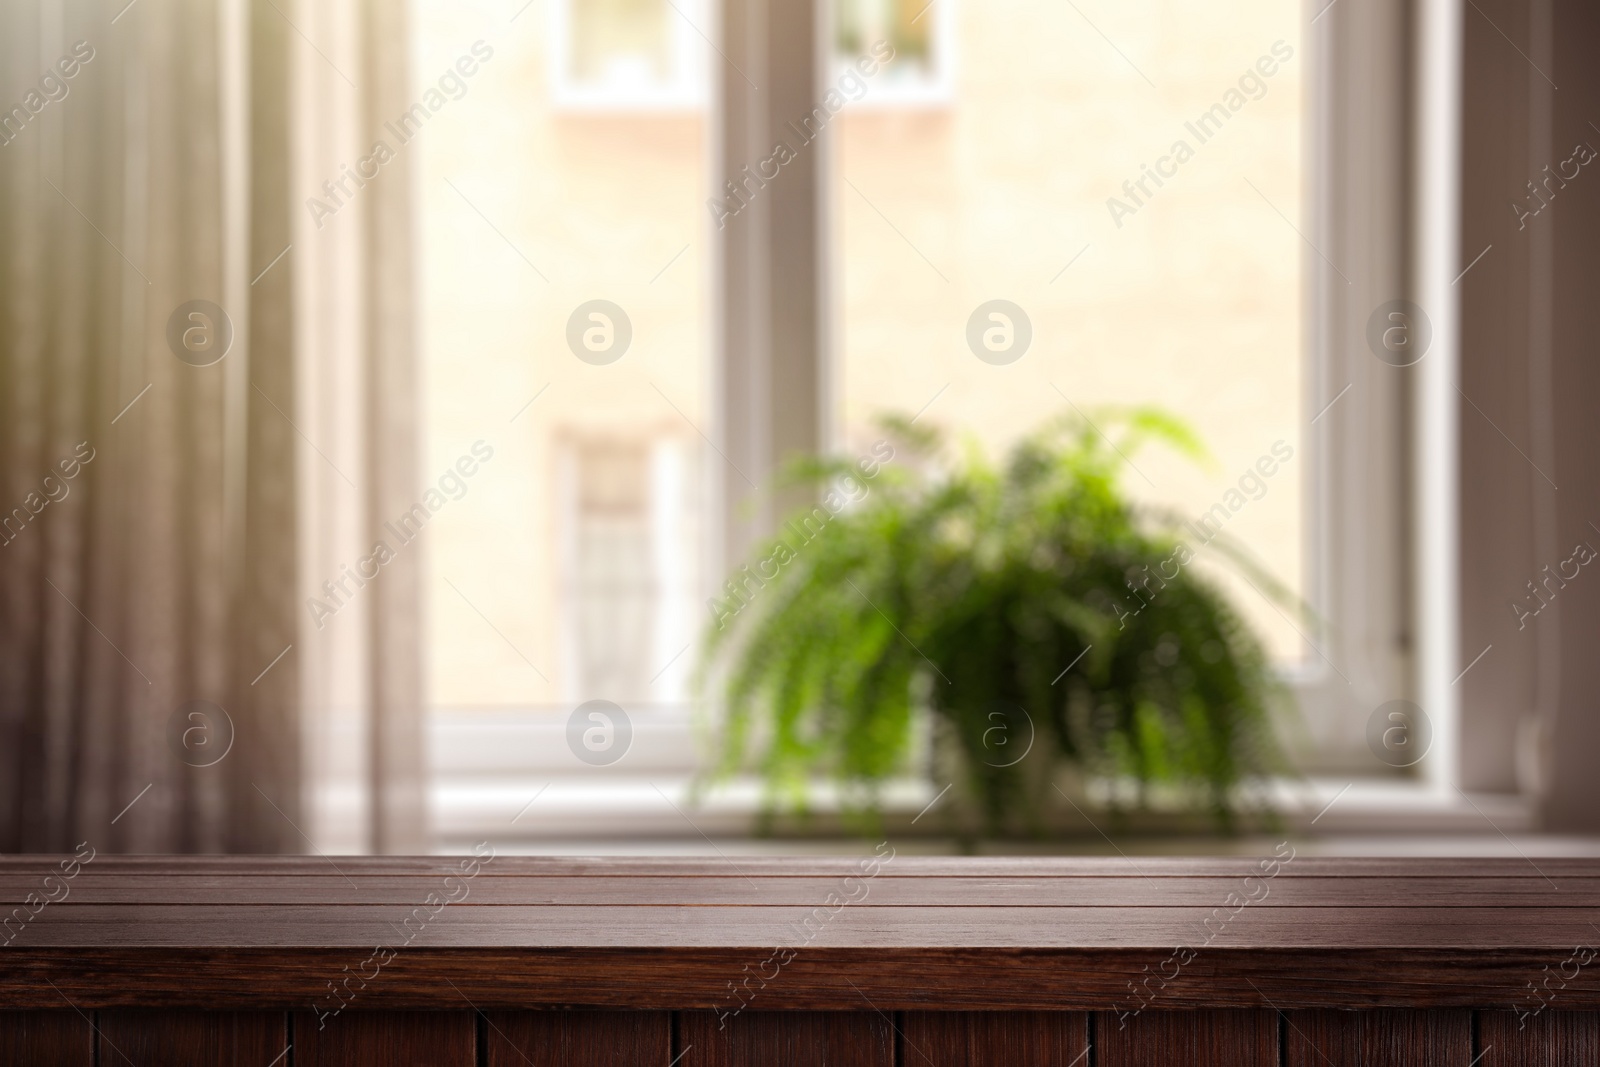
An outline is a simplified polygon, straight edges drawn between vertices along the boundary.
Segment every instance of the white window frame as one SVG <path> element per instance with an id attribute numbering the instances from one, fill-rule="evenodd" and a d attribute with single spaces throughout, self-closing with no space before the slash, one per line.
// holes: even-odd
<path id="1" fill-rule="evenodd" d="M 1314 469 L 1307 492 L 1308 600 L 1328 626 L 1311 634 L 1305 668 L 1289 678 L 1306 719 L 1323 730 L 1314 750 L 1296 753 L 1307 772 L 1409 783 L 1450 808 L 1463 804 L 1454 787 L 1460 768 L 1459 708 L 1456 692 L 1459 508 L 1456 496 L 1458 442 L 1454 416 L 1458 317 L 1453 290 L 1459 211 L 1460 19 L 1448 0 L 1417 0 L 1413 11 L 1398 5 L 1332 11 L 1312 25 L 1308 171 L 1315 188 L 1304 261 L 1309 301 L 1306 409 L 1318 420 L 1308 443 Z M 1425 359 L 1410 368 L 1393 368 L 1373 358 L 1363 334 L 1372 307 L 1409 293 L 1430 310 L 1433 339 Z M 1365 719 L 1374 709 L 1397 698 L 1422 706 L 1432 727 L 1432 747 L 1418 766 L 1383 776 L 1366 745 Z M 1341 634 L 1362 635 L 1361 644 L 1343 640 Z M 1398 42 L 1415 41 L 1409 55 Z"/>
<path id="2" fill-rule="evenodd" d="M 1327 626 L 1308 630 L 1305 662 L 1286 677 L 1307 717 L 1323 726 L 1323 736 L 1294 753 L 1309 778 L 1280 784 L 1275 800 L 1291 823 L 1326 831 L 1482 829 L 1482 810 L 1455 789 L 1460 747 L 1452 682 L 1457 666 L 1455 440 L 1453 409 L 1457 334 L 1451 282 L 1459 211 L 1460 14 L 1448 0 L 1415 0 L 1416 35 L 1405 32 L 1406 11 L 1346 5 L 1326 14 L 1321 0 L 1307 0 L 1305 46 L 1312 59 L 1306 143 L 1311 208 L 1305 221 L 1306 345 L 1305 412 L 1317 420 L 1305 440 L 1311 471 L 1306 488 L 1307 600 Z M 830 134 L 826 133 L 722 231 L 711 225 L 716 449 L 706 453 L 713 526 L 708 576 L 735 567 L 797 500 L 749 492 L 737 470 L 765 484 L 781 455 L 833 444 Z M 723 0 L 700 26 L 719 43 L 710 98 L 712 187 L 764 154 L 785 118 L 807 111 L 836 73 L 827 0 Z M 677 836 L 748 829 L 758 800 L 755 789 L 739 785 L 689 825 L 639 784 L 678 795 L 694 773 L 693 714 L 665 707 L 652 727 L 660 747 L 635 767 L 638 780 L 611 777 L 606 802 L 596 801 L 595 782 L 551 784 L 547 803 L 560 825 L 539 819 L 540 836 Z M 1435 315 L 1433 348 L 1408 380 L 1368 352 L 1363 334 L 1369 308 L 1406 292 L 1420 293 Z M 536 748 L 564 756 L 556 721 L 534 723 L 446 712 L 432 724 L 441 773 L 471 776 L 471 751 L 511 751 L 519 732 L 549 734 Z M 1366 747 L 1364 723 L 1372 708 L 1397 697 L 1424 705 L 1433 723 L 1433 750 L 1418 767 L 1385 775 Z M 524 775 L 504 796 L 453 777 L 434 791 L 439 832 L 453 840 L 480 818 L 500 824 L 539 783 Z M 1532 825 L 1527 797 L 1501 797 L 1491 805 L 1497 827 L 1516 830 Z M 943 101 L 953 94 L 953 0 L 939 0 L 940 33 L 948 43 Z M 895 805 L 914 813 L 933 791 L 904 782 Z M 940 102 L 870 93 L 858 106 L 905 106 Z M 532 776 L 560 775 L 559 757 Z M 1408 121 L 1415 133 L 1409 158 L 1403 133 Z M 1373 129 L 1384 116 L 1401 129 Z"/>
<path id="3" fill-rule="evenodd" d="M 708 105 L 707 46 L 695 27 L 707 25 L 708 0 L 671 0 L 665 12 L 671 36 L 672 65 L 677 77 L 644 89 L 632 86 L 592 86 L 576 79 L 572 70 L 573 5 L 578 0 L 548 0 L 548 58 L 552 106 L 555 110 L 592 113 L 696 111 Z"/>

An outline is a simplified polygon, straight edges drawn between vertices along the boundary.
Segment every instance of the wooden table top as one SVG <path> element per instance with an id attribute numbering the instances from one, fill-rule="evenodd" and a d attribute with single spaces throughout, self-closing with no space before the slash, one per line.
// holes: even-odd
<path id="1" fill-rule="evenodd" d="M 762 996 L 769 1008 L 859 1008 L 863 996 L 882 1009 L 1011 1007 L 1109 1010 L 1128 1002 L 1132 980 L 1157 989 L 1167 1007 L 1512 1006 L 1544 968 L 1572 972 L 1562 1007 L 1600 1007 L 1593 948 L 1600 939 L 1600 859 L 1344 859 L 1294 856 L 1289 846 L 1263 859 L 1083 858 L 965 859 L 896 857 L 886 845 L 870 859 L 680 859 L 245 857 L 0 857 L 0 1007 L 51 1007 L 62 995 L 83 1006 L 285 1007 L 298 1005 L 348 968 L 380 971 L 362 997 L 371 1007 L 427 1007 L 443 996 L 492 1007 L 710 1008 L 726 1000 L 729 983 L 753 971 L 767 975 Z"/>

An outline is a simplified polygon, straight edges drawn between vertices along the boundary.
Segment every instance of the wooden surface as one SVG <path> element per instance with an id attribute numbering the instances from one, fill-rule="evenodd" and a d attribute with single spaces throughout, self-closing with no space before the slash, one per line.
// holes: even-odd
<path id="1" fill-rule="evenodd" d="M 1280 1024 L 1278 1014 L 1270 1011 L 1164 1011 L 1144 1010 L 1135 1015 L 1106 1013 L 1097 1017 L 1098 1057 L 1095 1067 L 1135 1067 L 1164 1062 L 1199 1067 L 1278 1067 L 1280 1060 Z"/>
<path id="2" fill-rule="evenodd" d="M 917 1067 L 1155 1067 L 1469 1064 L 1562 1067 L 1600 1064 L 1599 862 L 1299 859 L 1268 869 L 1251 860 L 892 860 L 866 874 L 855 860 L 593 860 L 494 858 L 471 869 L 446 859 L 102 858 L 60 881 L 59 858 L 0 858 L 0 1064 L 271 1067 L 378 1064 L 388 1067 L 598 1067 L 615 1063 L 685 1067 Z"/>
<path id="3" fill-rule="evenodd" d="M 430 1067 L 476 1067 L 477 1028 L 470 1012 L 414 1012 L 380 1013 L 351 1011 L 327 1020 L 319 1027 L 318 1016 L 299 1012 L 293 1018 L 293 1067 L 350 1067 L 354 1065 L 426 1065 Z M 260 1063 L 254 1060 L 239 1063 Z"/>
<path id="4" fill-rule="evenodd" d="M 56 1010 L 25 1012 L 0 1010 L 0 1064 L 60 1064 L 64 1067 L 88 1066 L 94 1063 L 95 1040 L 90 1017 L 66 1007 Z"/>
<path id="5" fill-rule="evenodd" d="M 1527 1009 L 1528 985 L 1600 938 L 1600 862 L 1585 860 L 1417 860 L 1300 858 L 1266 867 L 1254 859 L 890 859 L 863 873 L 862 861 L 490 858 L 463 875 L 463 861 L 440 858 L 102 858 L 84 865 L 50 904 L 37 905 L 46 877 L 61 869 L 59 857 L 0 858 L 0 916 L 13 913 L 0 981 L 0 1007 L 45 1010 L 162 1006 L 211 1010 L 452 1009 L 512 1010 L 537 1006 L 597 1009 L 858 1011 L 989 1010 L 1275 1009 L 1412 1007 Z M 1559 1010 L 1600 1009 L 1595 960 L 1560 990 Z"/>
<path id="6" fill-rule="evenodd" d="M 684 1013 L 680 1023 L 681 1067 L 743 1067 L 760 1064 L 764 1067 L 809 1067 L 826 1064 L 830 1067 L 896 1067 L 896 1055 L 896 1028 L 888 1016 L 872 1011 L 840 1012 L 769 1012 L 747 1011 L 729 1019 L 709 1013 Z"/>
<path id="7" fill-rule="evenodd" d="M 1326 1011 L 1292 1013 L 1286 1017 L 1287 1067 L 1411 1067 L 1421 1064 L 1468 1064 L 1474 1057 L 1471 1013 L 1464 1011 L 1421 1011 L 1395 1009 L 1355 1013 Z"/>
<path id="8" fill-rule="evenodd" d="M 1600 1016 L 1593 1012 L 1547 1010 L 1536 1015 L 1526 1011 L 1522 1012 L 1478 1012 L 1478 1044 L 1483 1056 L 1482 1067 L 1590 1067 L 1600 1063 Z"/>
<path id="9" fill-rule="evenodd" d="M 889 1013 L 746 1012 L 730 1018 L 707 1012 L 354 1012 L 329 1019 L 321 1029 L 309 1014 L 144 1011 L 0 1013 L 0 1061 L 8 1065 L 171 1067 L 360 1067 L 512 1067 L 523 1064 L 539 1067 L 743 1067 L 992 1067 L 1311 1067 L 1591 1067 L 1600 1061 L 1600 1016 L 1593 1012 L 1553 1011 L 1520 1018 L 1516 1013 L 1387 1009 L 1369 1012 L 1219 1010 L 1147 1011 L 1126 1019 L 1075 1012 Z"/>
<path id="10" fill-rule="evenodd" d="M 496 1012 L 483 1015 L 483 1032 L 487 1067 L 516 1067 L 521 1064 L 557 1064 L 566 1067 L 611 1067 L 615 1064 L 667 1064 L 672 1057 L 672 1016 L 665 1012 Z"/>
<path id="11" fill-rule="evenodd" d="M 99 1054 L 97 1062 L 103 1065 L 134 1064 L 159 1064 L 163 1067 L 211 1067 L 217 1065 L 269 1064 L 283 1056 L 288 1045 L 287 1022 L 284 1013 L 176 1011 L 154 1014 L 134 1009 L 99 1013 L 95 1026 Z M 78 1019 L 79 1025 L 87 1032 L 88 1019 Z M 8 1060 L 4 1062 L 43 1062 L 26 1060 Z"/>
<path id="12" fill-rule="evenodd" d="M 1088 1014 L 1071 1012 L 907 1012 L 901 1025 L 902 1062 L 909 1064 L 935 1064 L 939 1067 L 981 1067 L 997 1063 L 1054 1067 L 1086 1067 L 1090 1045 Z"/>

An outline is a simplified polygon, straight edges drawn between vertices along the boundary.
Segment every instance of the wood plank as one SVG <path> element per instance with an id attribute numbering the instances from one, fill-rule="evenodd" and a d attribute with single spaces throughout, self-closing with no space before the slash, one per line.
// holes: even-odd
<path id="1" fill-rule="evenodd" d="M 782 980 L 763 989 L 759 1006 L 771 1010 L 857 1010 L 864 994 L 883 1010 L 1128 1010 L 1128 984 L 1159 968 L 1172 950 L 902 949 L 806 949 L 784 967 Z M 418 949 L 400 953 L 358 997 L 358 1010 L 436 1009 L 442 1005 L 507 1010 L 554 1007 L 645 1010 L 727 1010 L 729 981 L 771 949 L 617 949 L 546 950 Z M 1363 1009 L 1397 1005 L 1474 1008 L 1516 1005 L 1525 994 L 1526 980 L 1551 958 L 1550 950 L 1477 952 L 1393 948 L 1355 951 L 1207 950 L 1160 992 L 1157 1009 L 1268 1007 L 1262 989 L 1282 1008 Z M 345 966 L 355 969 L 370 950 L 118 950 L 81 948 L 62 952 L 11 951 L 0 974 L 0 1003 L 12 1008 L 53 1008 L 63 1002 L 46 978 L 82 1009 L 146 1006 L 208 1009 L 305 1008 Z M 1576 986 L 1562 994 L 1564 1010 L 1600 1009 L 1600 990 Z"/>
<path id="2" fill-rule="evenodd" d="M 476 1027 L 473 1013 L 462 1011 L 429 1011 L 407 1012 L 345 1011 L 333 1017 L 319 1019 L 317 1014 L 302 1012 L 294 1014 L 294 1041 L 293 1062 L 296 1067 L 349 1067 L 356 1064 L 381 1064 L 385 1067 L 476 1067 Z"/>
<path id="3" fill-rule="evenodd" d="M 1478 1050 L 1483 1056 L 1481 1067 L 1593 1067 L 1600 1062 L 1600 1013 L 1547 1009 L 1536 1014 L 1524 1011 L 1483 1011 L 1478 1014 Z"/>
<path id="4" fill-rule="evenodd" d="M 1089 1060 L 1088 1014 L 1075 1012 L 906 1012 L 901 1023 L 903 1051 L 899 1062 L 906 1065 L 934 1064 L 938 1067 L 985 1067 L 992 1064 L 1004 1064 L 1008 1067 L 1083 1067 Z"/>
<path id="5" fill-rule="evenodd" d="M 358 881 L 312 873 L 182 879 L 150 874 L 90 875 L 87 871 L 69 884 L 69 896 L 51 907 L 93 905 L 421 905 L 431 893 L 456 900 L 452 907 L 539 905 L 578 907 L 744 905 L 819 907 L 832 893 L 860 908 L 917 906 L 1118 908 L 1163 906 L 1222 907 L 1236 894 L 1251 900 L 1250 908 L 1321 907 L 1357 908 L 1393 906 L 1397 899 L 1427 908 L 1522 907 L 1537 901 L 1569 907 L 1600 908 L 1600 877 L 1563 879 L 1559 897 L 1540 877 L 1445 879 L 1306 877 L 1265 879 L 1258 876 L 1145 879 L 1137 875 L 1080 877 L 899 877 L 884 873 L 871 878 L 749 876 L 713 878 L 678 875 L 577 878 L 545 875 L 482 875 L 449 883 L 442 877 L 364 876 Z M 40 884 L 25 876 L 0 872 L 0 913 L 21 905 Z"/>
<path id="6" fill-rule="evenodd" d="M 99 1048 L 98 1063 L 103 1065 L 134 1064 L 158 1064 L 162 1067 L 279 1067 L 288 1060 L 287 1018 L 283 1013 L 149 1010 L 124 1010 L 101 1013 L 98 1020 Z"/>
<path id="7" fill-rule="evenodd" d="M 0 1006 L 60 1009 L 62 994 L 86 1010 L 151 1005 L 173 1008 L 307 1010 L 329 981 L 360 970 L 378 946 L 390 953 L 380 980 L 361 990 L 355 1010 L 583 1008 L 597 1010 L 713 1010 L 727 1007 L 728 982 L 781 944 L 797 952 L 754 1008 L 789 1011 L 861 1010 L 862 995 L 886 1011 L 1105 1011 L 1128 1009 L 1128 984 L 1158 973 L 1178 945 L 1198 951 L 1179 977 L 1161 984 L 1151 1009 L 1444 1007 L 1509 1009 L 1518 1004 L 1530 975 L 1566 954 L 1593 914 L 1583 887 L 1600 881 L 1600 860 L 1569 860 L 1543 869 L 1567 889 L 1555 893 L 1522 862 L 1472 862 L 1475 874 L 1445 860 L 1379 864 L 1345 861 L 1284 867 L 1264 901 L 1231 904 L 1215 895 L 1253 862 L 1161 860 L 1148 865 L 1158 877 L 1129 879 L 1126 861 L 1032 860 L 1015 864 L 950 860 L 884 863 L 862 900 L 829 903 L 824 887 L 849 885 L 861 861 L 770 861 L 747 882 L 721 860 L 560 860 L 507 856 L 478 864 L 472 893 L 455 903 L 416 904 L 463 872 L 461 860 L 231 857 L 167 858 L 105 856 L 80 870 L 69 898 L 43 908 L 8 947 L 0 978 Z M 1562 992 L 1562 1010 L 1600 1010 L 1600 984 L 1577 983 Z M 0 857 L 0 876 L 16 882 L 41 861 Z M 230 903 L 230 893 L 300 895 L 296 903 Z M 168 903 L 175 891 L 191 874 L 209 896 Z M 1496 905 L 1434 906 L 1446 895 Z M 351 904 L 314 899 L 319 884 L 337 899 Z"/>
<path id="8" fill-rule="evenodd" d="M 895 1067 L 895 1033 L 889 1017 L 870 1009 L 850 1012 L 744 1012 L 719 1015 L 707 1012 L 690 1012 L 680 1015 L 678 1051 L 681 1067 L 745 1067 L 756 1064 L 766 1067 Z"/>
<path id="9" fill-rule="evenodd" d="M 1589 912 L 1581 908 L 1551 907 L 1431 909 L 1414 907 L 1289 909 L 1132 907 L 1119 909 L 990 907 L 983 909 L 928 907 L 878 908 L 782 906 L 645 906 L 596 909 L 544 906 L 415 909 L 402 905 L 286 905 L 245 908 L 217 905 L 84 905 L 46 907 L 27 928 L 26 948 L 366 948 L 378 944 L 440 948 L 760 948 L 784 937 L 820 947 L 899 948 L 1159 949 L 1212 942 L 1234 948 L 1283 949 L 1377 949 L 1399 944 L 1420 948 L 1570 950 L 1573 931 L 1584 929 Z"/>
<path id="10" fill-rule="evenodd" d="M 1422 1064 L 1467 1064 L 1473 1059 L 1472 1014 L 1466 1011 L 1388 1009 L 1358 1012 L 1298 1011 L 1287 1013 L 1286 1067 L 1415 1067 Z"/>
<path id="11" fill-rule="evenodd" d="M 95 1063 L 93 1033 L 88 1017 L 70 1009 L 31 1011 L 0 1011 L 0 1064 L 17 1065 L 47 1064 L 53 1067 L 91 1067 Z"/>
<path id="12" fill-rule="evenodd" d="M 543 1012 L 491 1012 L 484 1015 L 488 1067 L 525 1067 L 530 1063 L 543 1067 L 611 1067 L 618 1064 L 643 1065 L 666 1065 L 671 1059 L 671 1014 L 666 1012 L 547 1011 Z"/>
<path id="13" fill-rule="evenodd" d="M 948 877 L 1126 878 L 1132 873 L 1152 880 L 1206 877 L 1242 878 L 1275 852 L 1269 841 L 1254 854 L 1235 857 L 1134 857 L 1059 856 L 1045 857 L 936 857 L 897 855 L 882 862 L 879 877 L 931 878 Z M 458 873 L 462 857 L 339 857 L 335 860 L 311 856 L 99 856 L 83 867 L 79 877 L 143 874 L 171 878 L 238 878 L 295 874 L 338 880 L 369 877 L 440 878 Z M 1600 878 L 1600 857 L 1538 857 L 1537 866 L 1518 858 L 1335 857 L 1298 854 L 1276 877 L 1439 879 L 1548 878 L 1559 885 L 1564 878 Z M 496 856 L 479 860 L 483 873 L 576 878 L 677 876 L 726 879 L 728 865 L 718 858 Z M 864 857 L 740 857 L 737 870 L 750 877 L 837 878 L 857 871 Z M 0 855 L 0 876 L 19 873 L 39 877 L 56 872 L 66 855 Z"/>
<path id="14" fill-rule="evenodd" d="M 1146 1010 L 1138 1012 L 1102 1013 L 1096 1016 L 1097 1067 L 1145 1067 L 1156 1064 L 1183 1064 L 1187 1067 L 1278 1067 L 1280 1042 L 1277 1012 L 1267 1011 L 1184 1011 Z"/>

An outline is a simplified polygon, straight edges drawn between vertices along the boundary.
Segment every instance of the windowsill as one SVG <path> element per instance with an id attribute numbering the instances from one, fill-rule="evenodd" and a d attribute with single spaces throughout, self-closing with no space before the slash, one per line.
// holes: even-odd
<path id="1" fill-rule="evenodd" d="M 435 781 L 429 793 L 434 839 L 444 847 L 475 840 L 542 842 L 550 846 L 581 841 L 657 841 L 753 838 L 763 851 L 784 841 L 804 844 L 848 839 L 834 816 L 839 809 L 829 785 L 818 785 L 814 817 L 806 829 L 755 839 L 761 803 L 761 783 L 753 778 L 737 779 L 710 791 L 696 803 L 690 797 L 690 779 L 682 774 L 545 778 L 501 777 Z M 1529 798 L 1504 794 L 1481 794 L 1470 798 L 1422 784 L 1312 779 L 1279 782 L 1273 793 L 1283 832 L 1299 838 L 1394 838 L 1402 835 L 1473 836 L 1527 835 L 1537 830 L 1534 808 Z M 1062 840 L 1092 839 L 1099 830 L 1114 832 L 1118 841 L 1222 841 L 1190 818 L 1155 811 L 1089 812 L 1092 822 Z M 885 832 L 894 839 L 919 838 L 935 844 L 950 838 L 933 802 L 939 790 L 930 783 L 907 779 L 885 788 Z M 1001 848 L 1037 846 L 1034 842 L 1004 842 Z"/>
<path id="2" fill-rule="evenodd" d="M 562 853 L 587 843 L 587 851 L 626 852 L 636 848 L 678 850 L 680 841 L 705 852 L 707 840 L 750 843 L 756 851 L 776 851 L 788 843 L 801 850 L 853 850 L 859 842 L 839 823 L 836 791 L 825 781 L 813 788 L 814 816 L 806 825 L 786 821 L 781 832 L 757 838 L 763 786 L 755 777 L 741 777 L 708 790 L 697 802 L 691 797 L 692 771 L 700 757 L 691 714 L 680 706 L 655 706 L 634 714 L 632 749 L 613 767 L 586 768 L 567 752 L 564 714 L 512 715 L 468 709 L 442 709 L 431 716 L 427 745 L 432 765 L 428 797 L 435 845 L 451 852 L 483 839 Z M 1466 794 L 1418 780 L 1316 776 L 1275 781 L 1267 798 L 1283 833 L 1306 838 L 1397 839 L 1405 835 L 1501 838 L 1537 832 L 1536 810 L 1530 797 L 1508 794 Z M 1113 813 L 1089 803 L 1087 820 L 1075 817 L 1064 801 L 1058 805 L 1069 822 L 1052 827 L 1053 849 L 1104 847 L 1103 831 L 1124 848 L 1131 838 L 1168 851 L 1232 851 L 1225 839 L 1207 821 L 1159 805 Z M 891 782 L 883 792 L 884 831 L 897 842 L 916 839 L 935 851 L 948 851 L 952 835 L 936 800 L 945 785 L 910 777 Z M 986 850 L 1029 851 L 1037 842 L 1007 841 L 991 844 Z"/>

